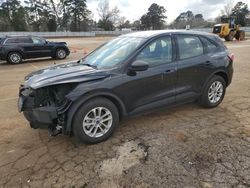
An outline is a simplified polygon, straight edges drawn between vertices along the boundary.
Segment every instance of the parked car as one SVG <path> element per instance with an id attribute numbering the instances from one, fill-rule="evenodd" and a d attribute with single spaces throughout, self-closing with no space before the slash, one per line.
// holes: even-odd
<path id="1" fill-rule="evenodd" d="M 44 39 L 39 37 L 21 36 L 19 37 L 4 37 L 0 38 L 0 58 L 1 60 L 5 60 L 9 63 L 13 64 L 17 64 L 21 63 L 23 59 L 37 58 L 46 57 L 50 57 L 58 59 L 63 59 L 67 57 L 70 53 L 70 52 L 67 46 L 66 42 L 50 42 Z"/>
<path id="2" fill-rule="evenodd" d="M 218 37 L 212 34 L 188 31 L 145 31 L 124 35 L 114 39 L 97 49 L 84 58 L 76 62 L 58 65 L 33 72 L 25 77 L 25 83 L 20 87 L 18 107 L 30 123 L 31 128 L 48 128 L 53 135 L 61 133 L 68 134 L 72 133 L 82 141 L 89 143 L 97 143 L 105 140 L 110 137 L 122 118 L 150 111 L 160 107 L 168 107 L 190 102 L 198 101 L 201 105 L 211 108 L 218 106 L 222 102 L 227 88 L 231 83 L 233 72 L 233 57 Z"/>

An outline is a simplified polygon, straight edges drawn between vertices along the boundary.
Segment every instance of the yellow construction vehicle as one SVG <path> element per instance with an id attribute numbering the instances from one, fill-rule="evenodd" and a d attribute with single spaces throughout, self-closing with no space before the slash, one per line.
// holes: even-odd
<path id="1" fill-rule="evenodd" d="M 245 38 L 245 31 L 241 30 L 240 31 L 240 26 L 235 24 L 235 17 L 233 16 L 227 17 L 223 16 L 222 18 L 221 16 L 221 22 L 220 24 L 216 24 L 213 28 L 213 33 L 216 34 L 222 38 L 225 38 L 226 41 L 233 41 L 234 37 L 235 38 L 238 40 L 244 40 Z"/>

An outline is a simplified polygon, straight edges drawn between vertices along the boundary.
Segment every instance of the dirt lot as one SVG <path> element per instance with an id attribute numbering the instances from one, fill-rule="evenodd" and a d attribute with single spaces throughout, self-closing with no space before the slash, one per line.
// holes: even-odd
<path id="1" fill-rule="evenodd" d="M 163 110 L 146 115 L 125 120 L 120 125 L 112 138 L 105 142 L 97 145 L 85 145 L 76 142 L 74 138 L 62 135 L 51 138 L 45 130 L 32 130 L 21 114 L 17 113 L 17 95 L 19 84 L 23 82 L 23 77 L 30 72 L 37 69 L 54 63 L 52 59 L 29 61 L 19 65 L 0 64 L 0 152 L 0 187 L 103 187 L 158 187 L 202 187 L 207 188 L 214 187 L 218 188 L 223 187 L 250 187 L 250 60 L 250 41 L 227 43 L 228 48 L 237 56 L 234 64 L 235 70 L 233 82 L 228 89 L 224 101 L 217 109 L 204 109 L 195 103 L 167 110 Z M 79 59 L 83 53 L 92 49 L 111 38 L 76 38 L 74 39 L 66 39 L 73 53 L 64 61 L 69 61 Z"/>

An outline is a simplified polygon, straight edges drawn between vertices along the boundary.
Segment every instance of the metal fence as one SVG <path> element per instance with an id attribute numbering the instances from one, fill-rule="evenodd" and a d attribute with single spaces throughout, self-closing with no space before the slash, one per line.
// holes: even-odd
<path id="1" fill-rule="evenodd" d="M 47 38 L 66 37 L 93 37 L 97 35 L 100 36 L 110 36 L 108 35 L 116 36 L 124 34 L 131 32 L 136 32 L 134 31 L 92 31 L 90 32 L 0 32 L 0 36 L 28 36 L 26 35 L 34 36 L 38 36 Z M 191 28 L 191 30 L 201 31 L 206 32 L 212 32 L 212 28 Z M 241 27 L 242 30 L 246 30 L 245 31 L 250 33 L 250 27 Z"/>
<path id="2" fill-rule="evenodd" d="M 212 32 L 212 28 L 193 28 L 192 30 L 200 31 L 207 32 Z M 240 29 L 245 31 L 246 32 L 250 32 L 250 27 L 241 27 Z"/>
<path id="3" fill-rule="evenodd" d="M 28 35 L 32 36 L 36 36 L 49 38 L 58 37 L 91 37 L 95 36 L 95 32 L 0 32 L 0 36 L 28 36 Z"/>

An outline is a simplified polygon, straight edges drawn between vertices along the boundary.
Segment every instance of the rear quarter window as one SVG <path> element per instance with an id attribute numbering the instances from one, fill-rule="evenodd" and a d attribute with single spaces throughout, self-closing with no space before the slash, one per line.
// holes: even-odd
<path id="1" fill-rule="evenodd" d="M 217 51 L 218 49 L 218 45 L 214 42 L 213 42 L 210 40 L 204 37 L 201 37 L 201 39 L 203 43 L 207 53 L 212 53 Z"/>
<path id="2" fill-rule="evenodd" d="M 224 47 L 225 48 L 226 48 L 223 41 L 220 37 L 212 35 L 210 36 L 206 36 L 220 46 Z"/>

